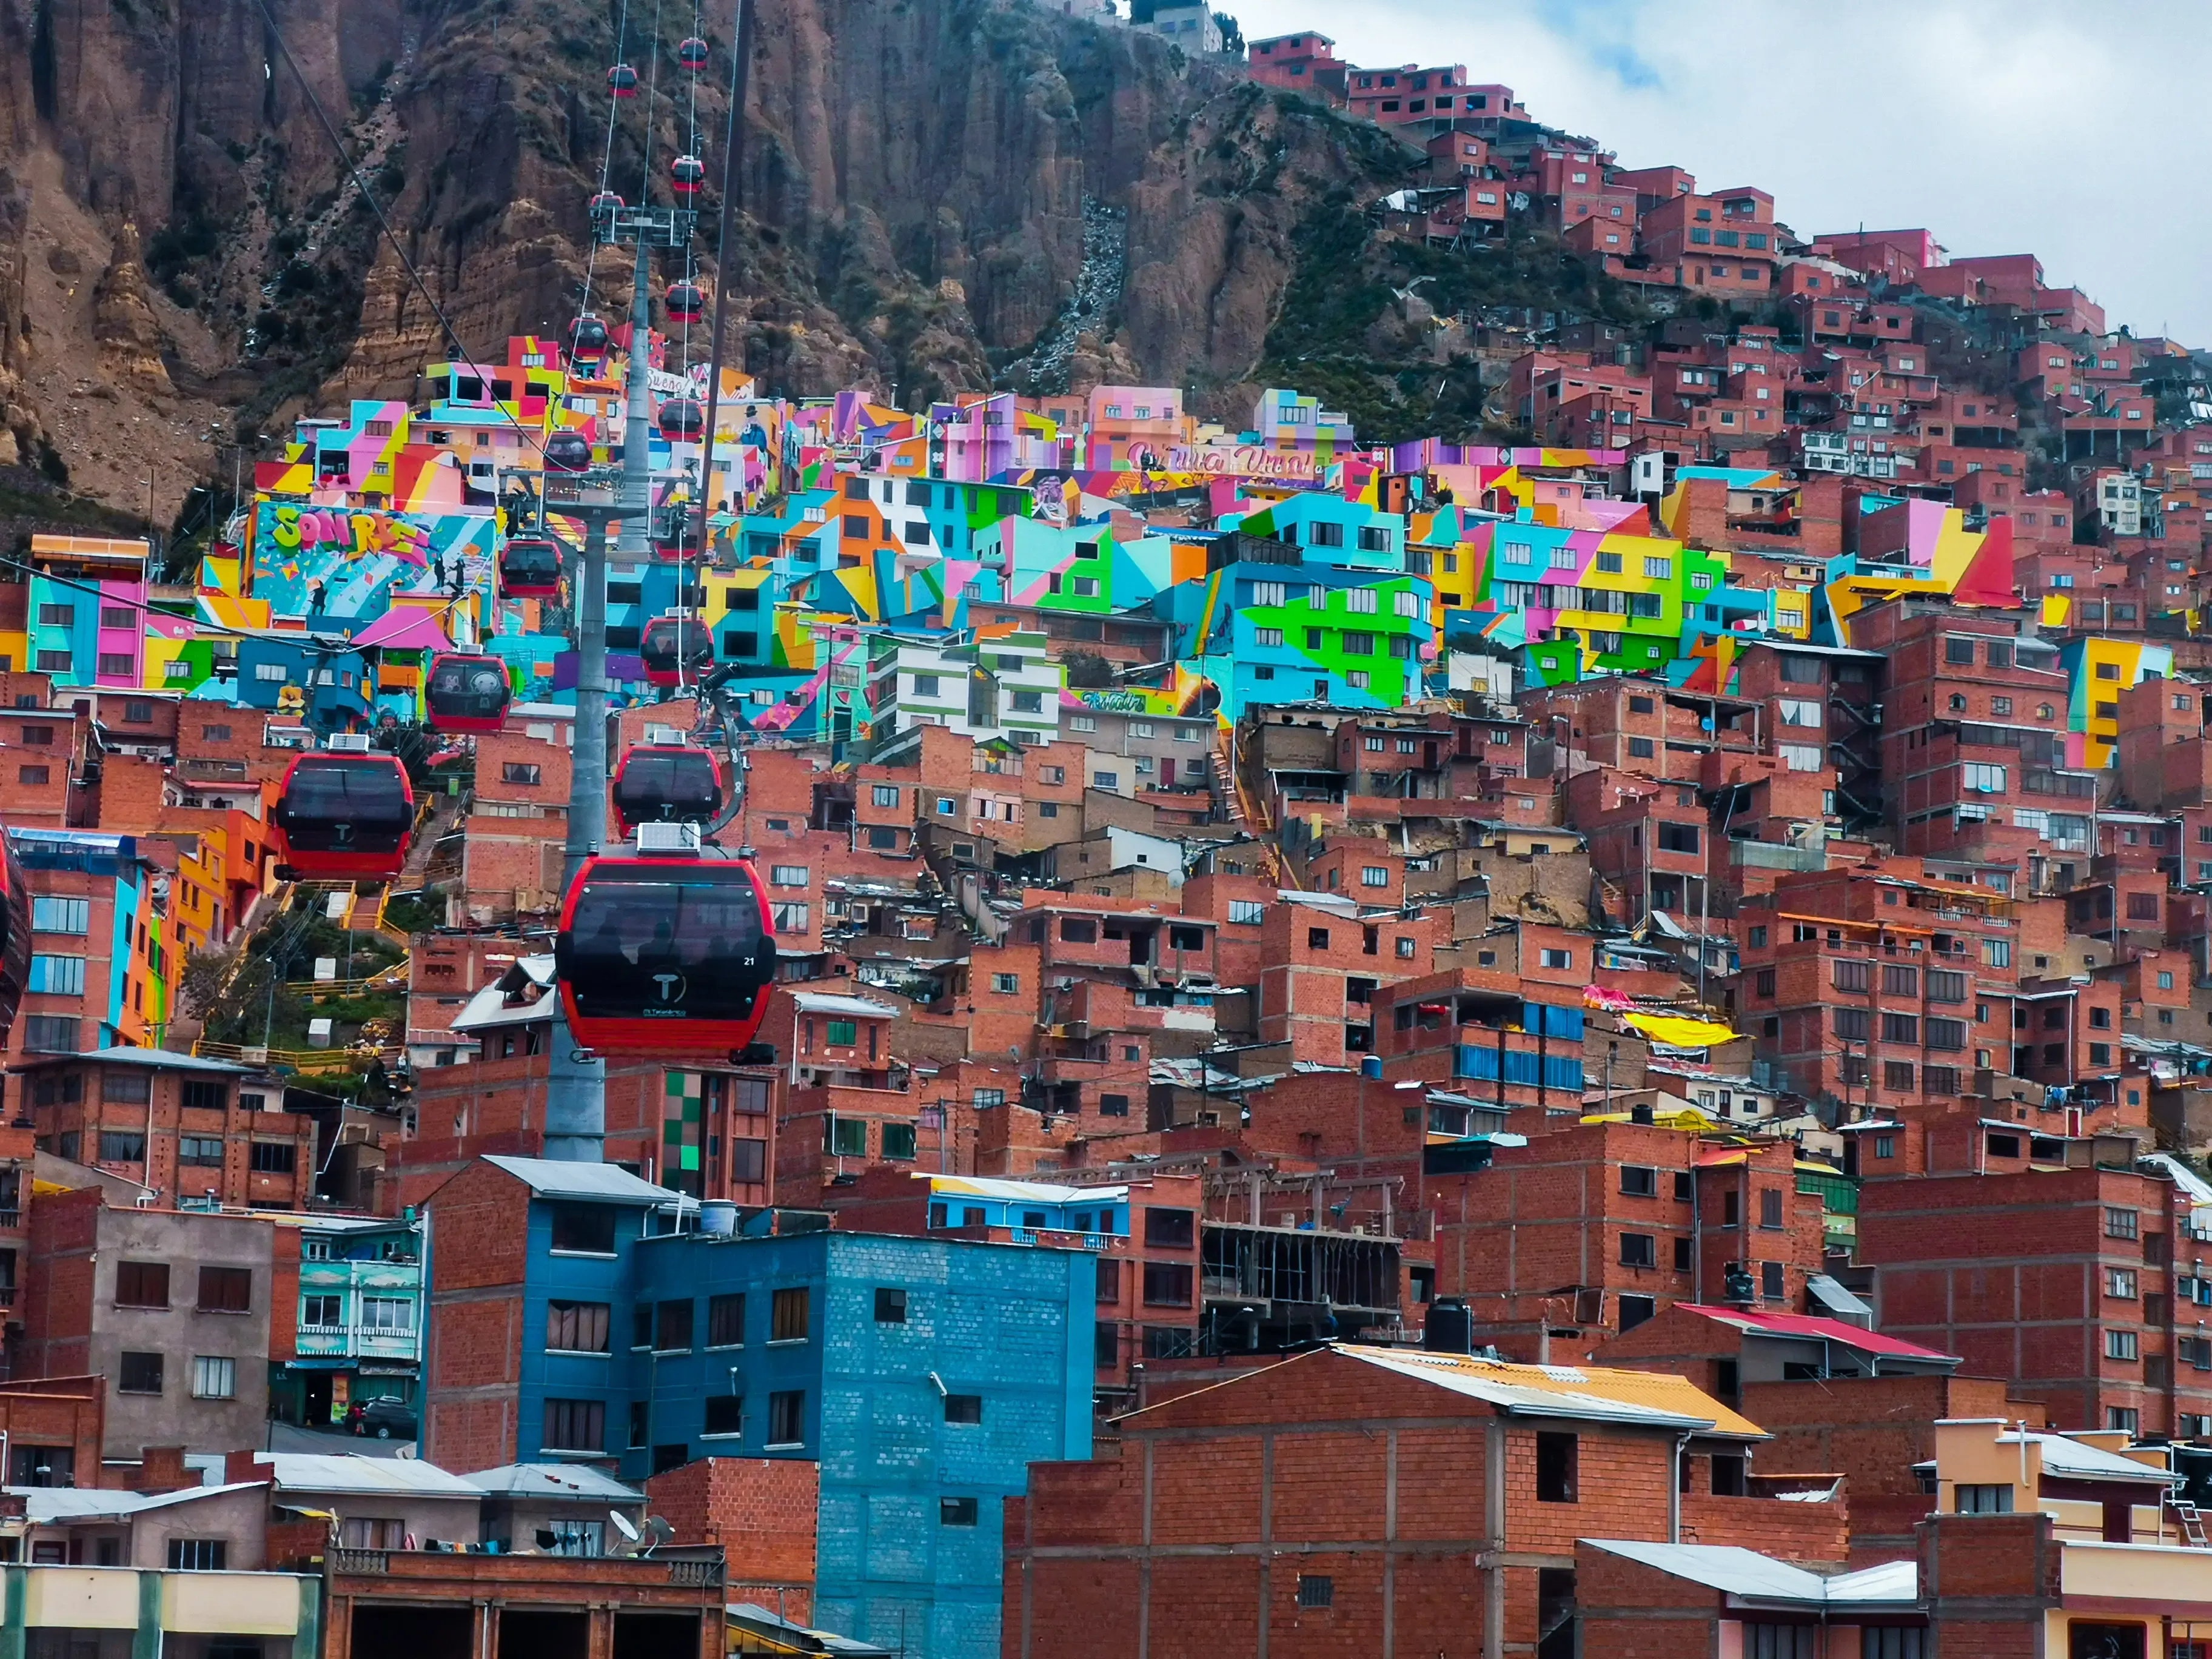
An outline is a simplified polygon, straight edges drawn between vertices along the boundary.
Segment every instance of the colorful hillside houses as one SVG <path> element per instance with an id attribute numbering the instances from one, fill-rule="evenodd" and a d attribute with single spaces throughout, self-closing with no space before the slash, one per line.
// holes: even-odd
<path id="1" fill-rule="evenodd" d="M 1254 408 L 1252 442 L 1278 451 L 1310 452 L 1317 461 L 1325 463 L 1352 449 L 1355 434 L 1352 424 L 1342 413 L 1324 409 L 1317 398 L 1302 395 L 1291 389 L 1270 388 L 1262 392 Z"/>
<path id="2" fill-rule="evenodd" d="M 721 384 L 704 555 L 683 562 L 672 545 L 611 562 L 605 600 L 615 702 L 653 702 L 637 649 L 652 620 L 689 608 L 704 623 L 735 720 L 760 737 L 876 745 L 902 735 L 902 714 L 969 723 L 963 697 L 940 711 L 916 680 L 967 673 L 975 641 L 1009 624 L 1050 641 L 1043 654 L 1144 638 L 1150 662 L 1118 656 L 1110 690 L 1234 720 L 1255 703 L 1328 699 L 1354 708 L 1395 708 L 1498 673 L 1550 687 L 1610 673 L 1644 673 L 1689 691 L 1726 688 L 1743 641 L 1771 637 L 1845 648 L 1870 607 L 1923 599 L 2002 609 L 2016 605 L 2014 518 L 1897 483 L 1796 477 L 1742 449 L 1718 461 L 1632 447 L 1464 445 L 1432 438 L 1365 447 L 1343 416 L 1290 387 L 1261 391 L 1242 433 L 1195 417 L 1176 389 L 1110 384 L 1060 397 L 972 396 L 903 412 L 858 389 L 810 401 L 769 398 L 734 369 Z M 420 719 L 428 656 L 452 645 L 503 659 L 520 701 L 569 702 L 576 670 L 561 603 L 501 594 L 496 559 L 549 432 L 580 432 L 601 464 L 617 459 L 628 331 L 617 329 L 606 354 L 576 366 L 554 340 L 517 335 L 497 357 L 428 365 L 420 403 L 358 398 L 340 419 L 301 419 L 280 459 L 257 467 L 255 499 L 207 553 L 188 605 L 150 587 L 143 545 L 40 538 L 20 635 L 0 630 L 0 655 L 70 685 L 155 690 L 295 715 L 318 732 Z M 2106 690 L 2163 672 L 2159 645 L 2103 640 L 2070 652 L 2069 757 L 2083 767 L 2108 764 L 2118 734 Z M 655 403 L 706 385 L 653 335 Z M 2038 596 L 2044 626 L 2066 631 L 2087 603 L 2063 590 Z M 653 439 L 657 469 L 696 468 L 700 445 Z M 1754 329 L 1729 359 L 1747 376 L 1774 341 Z M 553 511 L 552 533 L 581 538 Z"/>
<path id="3" fill-rule="evenodd" d="M 1233 720 L 1251 703 L 1316 701 L 1356 708 L 1396 708 L 1416 695 L 1436 651 L 1432 586 L 1425 578 L 1304 563 L 1290 544 L 1261 541 L 1238 533 L 1215 544 L 1218 562 L 1201 583 L 1179 583 L 1159 597 L 1154 609 L 1177 629 L 1180 652 L 1194 672 L 1218 687 L 1221 718 Z"/>
<path id="4" fill-rule="evenodd" d="M 2098 771 L 2113 764 L 2120 734 L 2117 699 L 2121 690 L 2148 680 L 2171 678 L 2174 665 L 2172 647 L 2136 640 L 2090 636 L 2072 640 L 2061 647 L 2060 659 L 2069 680 L 2066 756 L 2069 767 Z"/>
<path id="5" fill-rule="evenodd" d="M 1969 529 L 1960 509 L 1926 500 L 1861 497 L 1857 551 L 1832 562 L 1822 590 L 1826 623 L 1814 635 L 1822 644 L 1850 645 L 1850 618 L 1868 605 L 1905 597 L 1942 598 L 1961 604 L 2011 609 L 2015 604 L 2011 520 L 1998 516 L 1984 531 Z"/>

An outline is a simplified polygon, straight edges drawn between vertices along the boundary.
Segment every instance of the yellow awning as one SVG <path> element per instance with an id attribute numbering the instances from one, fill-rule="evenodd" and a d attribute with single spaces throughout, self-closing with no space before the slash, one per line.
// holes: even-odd
<path id="1" fill-rule="evenodd" d="M 1677 1016 L 1631 1010 L 1621 1016 L 1626 1024 L 1651 1041 L 1672 1047 L 1686 1048 L 1705 1048 L 1735 1040 L 1738 1035 L 1726 1024 Z"/>

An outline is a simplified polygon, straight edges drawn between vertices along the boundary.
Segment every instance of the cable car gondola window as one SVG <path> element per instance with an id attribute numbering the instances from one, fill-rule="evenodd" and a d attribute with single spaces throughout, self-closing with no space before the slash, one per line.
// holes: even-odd
<path id="1" fill-rule="evenodd" d="M 710 820 L 723 803 L 719 775 L 711 756 L 696 749 L 653 750 L 635 748 L 623 757 L 614 783 L 616 807 L 629 824 L 653 821 Z"/>
<path id="2" fill-rule="evenodd" d="M 398 772 L 388 767 L 362 768 L 302 765 L 295 775 L 285 796 L 295 818 L 347 818 L 357 821 L 406 821 L 408 817 Z"/>
<path id="3" fill-rule="evenodd" d="M 400 770 L 388 763 L 306 762 L 298 764 L 290 775 L 281 802 L 287 839 L 299 847 L 334 847 L 342 842 L 356 850 L 368 851 L 383 843 L 396 844 L 413 822 Z M 349 833 L 341 838 L 334 830 L 342 824 Z"/>

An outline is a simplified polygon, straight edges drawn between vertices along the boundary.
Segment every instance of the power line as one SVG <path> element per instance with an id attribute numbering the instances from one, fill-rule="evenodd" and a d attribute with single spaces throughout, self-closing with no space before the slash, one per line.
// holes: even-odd
<path id="1" fill-rule="evenodd" d="M 183 617 L 153 605 L 150 602 L 130 599 L 72 578 L 62 576 L 10 557 L 0 556 L 0 565 L 100 599 L 103 605 L 127 607 L 146 617 L 187 624 L 197 632 L 213 632 L 241 640 L 289 641 L 287 630 L 239 629 L 197 617 Z M 336 655 L 379 647 L 357 646 L 349 642 L 333 646 L 317 640 L 312 644 L 304 644 L 300 647 L 323 655 Z M 464 594 L 453 597 L 426 614 L 433 617 L 441 617 L 463 603 L 470 596 Z"/>

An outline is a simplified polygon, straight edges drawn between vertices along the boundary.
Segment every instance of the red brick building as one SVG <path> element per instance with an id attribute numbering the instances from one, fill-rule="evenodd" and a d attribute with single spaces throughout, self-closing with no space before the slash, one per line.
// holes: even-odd
<path id="1" fill-rule="evenodd" d="M 1589 1369 L 1565 1373 L 1448 1354 L 1335 1345 L 1169 1400 L 1121 1420 L 1121 1455 L 1086 1463 L 1033 1463 L 1028 1498 L 1007 1500 L 1002 1652 L 1011 1659 L 1117 1659 L 1139 1651 L 1303 1656 L 1389 1650 L 1465 1659 L 1516 1651 L 1550 1654 L 1576 1611 L 1575 1540 L 1595 1529 L 1632 1537 L 1741 1543 L 1800 1559 L 1839 1561 L 1846 1553 L 1844 1507 L 1682 1491 L 1680 1455 L 1737 1456 L 1762 1437 L 1755 1425 L 1679 1379 Z"/>
<path id="2" fill-rule="evenodd" d="M 1649 1125 L 1618 1122 L 1587 1123 L 1495 1149 L 1488 1169 L 1422 1181 L 1433 1214 L 1438 1295 L 1468 1299 L 1480 1338 L 1524 1360 L 1560 1352 L 1596 1352 L 1606 1340 L 1633 1331 L 1674 1304 L 1718 1302 L 1729 1294 L 1731 1269 L 1748 1276 L 1747 1305 L 1788 1314 L 1807 1308 L 1807 1279 L 1823 1271 L 1824 1213 L 1819 1195 L 1798 1191 L 1793 1143 L 1741 1136 L 1702 1136 Z"/>
<path id="3" fill-rule="evenodd" d="M 14 1074 L 32 1112 L 41 1147 L 139 1183 L 169 1202 L 212 1197 L 224 1205 L 303 1210 L 311 1197 L 317 1160 L 315 1124 L 309 1117 L 284 1111 L 283 1088 L 276 1079 L 244 1066 L 151 1049 L 111 1048 L 82 1055 L 53 1055 L 30 1060 Z"/>
<path id="4" fill-rule="evenodd" d="M 2170 1181 L 2120 1168 L 2083 1168 L 2006 1174 L 1940 1176 L 1866 1182 L 1859 1194 L 1858 1260 L 1873 1269 L 1871 1300 L 1884 1334 L 1962 1355 L 1970 1371 L 2007 1379 L 2016 1395 L 2045 1406 L 2054 1426 L 2179 1437 L 2212 1435 L 2212 1343 L 2197 1322 L 2203 1243 L 2188 1231 L 2189 1209 Z"/>

